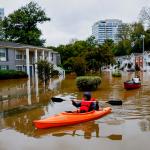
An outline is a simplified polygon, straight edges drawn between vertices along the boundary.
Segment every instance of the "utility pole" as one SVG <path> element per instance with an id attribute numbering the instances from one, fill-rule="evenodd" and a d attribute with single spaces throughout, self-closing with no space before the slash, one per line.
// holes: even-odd
<path id="1" fill-rule="evenodd" d="M 143 49 L 143 72 L 144 70 L 144 64 L 145 66 L 144 59 L 144 52 L 145 48 L 144 45 L 144 41 L 145 35 L 141 35 L 141 37 L 143 40 L 143 47 L 142 45 Z"/>

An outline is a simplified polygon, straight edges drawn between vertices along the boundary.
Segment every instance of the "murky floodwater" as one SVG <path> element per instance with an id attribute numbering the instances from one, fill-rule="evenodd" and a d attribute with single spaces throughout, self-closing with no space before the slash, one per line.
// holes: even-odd
<path id="1" fill-rule="evenodd" d="M 101 108 L 109 105 L 101 100 L 120 99 L 124 102 L 122 106 L 111 106 L 113 111 L 112 113 L 98 120 L 71 126 L 58 128 L 39 130 L 34 128 L 32 121 L 36 119 L 44 118 L 62 111 L 75 109 L 71 104 L 71 103 L 68 97 L 66 101 L 59 103 L 55 103 L 51 102 L 50 98 L 55 95 L 61 94 L 65 96 L 68 95 L 77 97 L 79 100 L 82 96 L 82 92 L 79 92 L 75 85 L 75 79 L 70 76 L 63 80 L 61 78 L 52 80 L 50 85 L 44 90 L 42 84 L 37 85 L 31 79 L 31 82 L 24 80 L 14 80 L 0 81 L 0 150 L 49 150 L 49 149 L 56 150 L 75 150 L 79 149 L 86 150 L 97 150 L 101 149 L 110 150 L 149 150 L 150 144 L 149 140 L 150 134 L 150 73 L 145 72 L 140 74 L 143 86 L 139 89 L 127 91 L 123 88 L 123 81 L 130 79 L 134 76 L 134 73 L 123 73 L 122 78 L 113 78 L 109 72 L 102 75 L 102 83 L 97 91 L 93 92 L 93 96 L 100 100 Z"/>

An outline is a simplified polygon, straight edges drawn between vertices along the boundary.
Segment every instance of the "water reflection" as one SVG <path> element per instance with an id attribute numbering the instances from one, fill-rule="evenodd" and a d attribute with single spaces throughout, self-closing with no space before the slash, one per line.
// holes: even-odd
<path id="1" fill-rule="evenodd" d="M 100 137 L 99 134 L 99 124 L 98 124 L 93 121 L 92 122 L 88 122 L 76 125 L 70 126 L 61 127 L 57 128 L 53 128 L 45 130 L 41 130 L 39 129 L 35 131 L 35 135 L 33 136 L 38 137 L 40 137 L 48 135 L 56 136 L 58 137 L 70 135 L 68 136 L 82 136 L 86 139 L 91 139 L 93 137 L 98 137 L 96 138 Z M 95 135 L 92 134 L 96 133 L 95 134 Z"/>
<path id="2" fill-rule="evenodd" d="M 31 85 L 30 81 L 31 83 L 30 79 L 30 77 L 27 81 L 27 89 L 28 101 L 28 105 L 31 105 L 32 104 L 31 99 Z"/>
<path id="3" fill-rule="evenodd" d="M 35 129 L 32 123 L 32 120 L 36 118 L 37 118 L 38 120 L 37 115 L 40 116 L 44 115 L 44 113 L 43 109 L 39 109 L 37 108 L 33 110 L 30 110 L 30 112 L 29 112 L 18 114 L 14 116 L 5 118 L 4 121 L 5 127 L 14 129 L 19 132 L 36 138 L 41 138 L 45 136 L 49 136 L 62 137 L 62 136 L 83 137 L 84 139 L 99 138 L 107 138 L 111 140 L 122 140 L 122 135 L 118 134 L 113 134 L 106 136 L 104 136 L 100 135 L 100 125 L 94 121 L 92 121 L 84 123 L 71 126 L 67 126 L 63 127 L 46 129 L 47 130 L 39 129 Z"/>
<path id="4" fill-rule="evenodd" d="M 122 127 L 128 123 L 129 121 L 133 121 L 138 127 L 141 132 L 150 132 L 150 95 L 149 91 L 150 87 L 149 73 L 142 73 L 140 74 L 143 86 L 139 89 L 127 91 L 123 88 L 123 82 L 133 77 L 135 73 L 124 73 L 121 78 L 113 78 L 110 73 L 105 73 L 102 77 L 102 83 L 98 89 L 98 90 L 93 92 L 92 95 L 100 100 L 109 100 L 110 98 L 119 99 L 123 100 L 123 106 L 112 106 L 113 112 L 107 120 L 103 120 L 105 127 L 101 130 L 105 131 L 107 125 L 111 128 L 109 133 L 104 135 L 108 136 L 102 136 L 103 134 L 100 134 L 100 126 L 102 122 L 97 123 L 93 122 L 89 122 L 82 124 L 78 125 L 59 128 L 55 129 L 41 130 L 36 130 L 32 124 L 32 120 L 43 118 L 67 110 L 71 110 L 75 108 L 71 104 L 70 100 L 59 103 L 51 103 L 50 99 L 52 96 L 60 94 L 65 95 L 72 95 L 78 98 L 76 99 L 81 99 L 83 93 L 78 91 L 75 84 L 75 79 L 69 76 L 64 80 L 61 78 L 50 81 L 48 88 L 44 93 L 43 85 L 39 83 L 36 75 L 33 83 L 32 80 L 19 80 L 1 81 L 0 84 L 0 130 L 4 128 L 11 128 L 26 135 L 31 136 L 38 138 L 42 138 L 44 136 L 62 137 L 63 136 L 75 137 L 80 136 L 85 139 L 98 138 L 107 138 L 113 140 L 122 140 L 123 135 L 119 134 L 112 134 L 117 132 L 111 132 L 113 131 L 112 127 Z M 126 132 L 128 133 L 128 129 Z"/>
<path id="5" fill-rule="evenodd" d="M 141 128 L 141 129 L 143 132 L 147 132 L 150 131 L 150 118 L 146 118 L 148 119 L 144 119 L 139 122 L 139 124 Z"/>

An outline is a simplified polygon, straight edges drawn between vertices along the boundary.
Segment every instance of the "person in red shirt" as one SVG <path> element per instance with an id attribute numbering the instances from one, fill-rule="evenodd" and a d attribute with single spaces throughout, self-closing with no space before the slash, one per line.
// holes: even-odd
<path id="1" fill-rule="evenodd" d="M 99 110 L 99 105 L 95 98 L 92 97 L 90 92 L 84 92 L 83 97 L 81 102 L 79 102 L 72 100 L 72 104 L 76 107 L 79 108 L 80 106 L 80 111 L 81 113 L 88 112 L 94 110 Z"/>

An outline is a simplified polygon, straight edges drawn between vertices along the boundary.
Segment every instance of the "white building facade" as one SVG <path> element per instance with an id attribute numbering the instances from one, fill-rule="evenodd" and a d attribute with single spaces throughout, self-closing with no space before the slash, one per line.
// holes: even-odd
<path id="1" fill-rule="evenodd" d="M 144 51 L 144 53 L 132 53 L 131 55 L 127 56 L 120 56 L 115 58 L 115 59 L 118 64 L 118 61 L 120 65 L 120 69 L 124 68 L 124 70 L 128 70 L 134 69 L 136 64 L 140 67 L 141 70 L 146 71 L 150 71 L 150 51 Z M 131 64 L 131 68 L 130 69 L 128 68 L 128 64 Z"/>
<path id="2" fill-rule="evenodd" d="M 64 75 L 65 73 L 63 69 L 58 66 L 61 62 L 60 54 L 57 52 L 47 48 L 34 46 L 30 45 L 22 44 L 17 43 L 0 41 L 0 70 L 14 70 L 23 71 L 27 72 L 28 76 L 33 76 L 37 69 L 37 61 L 40 60 L 46 60 L 50 63 L 53 64 L 54 69 L 59 71 L 60 74 Z"/>
<path id="3" fill-rule="evenodd" d="M 0 20 L 3 20 L 4 18 L 4 8 L 0 8 Z"/>
<path id="4" fill-rule="evenodd" d="M 122 21 L 117 19 L 110 19 L 106 20 L 101 20 L 95 23 L 94 24 L 92 27 L 92 34 L 98 42 L 99 44 L 103 44 L 104 43 L 106 39 L 110 39 L 114 41 L 114 43 L 117 43 L 119 40 L 118 35 L 118 31 L 121 25 L 122 25 Z"/>

